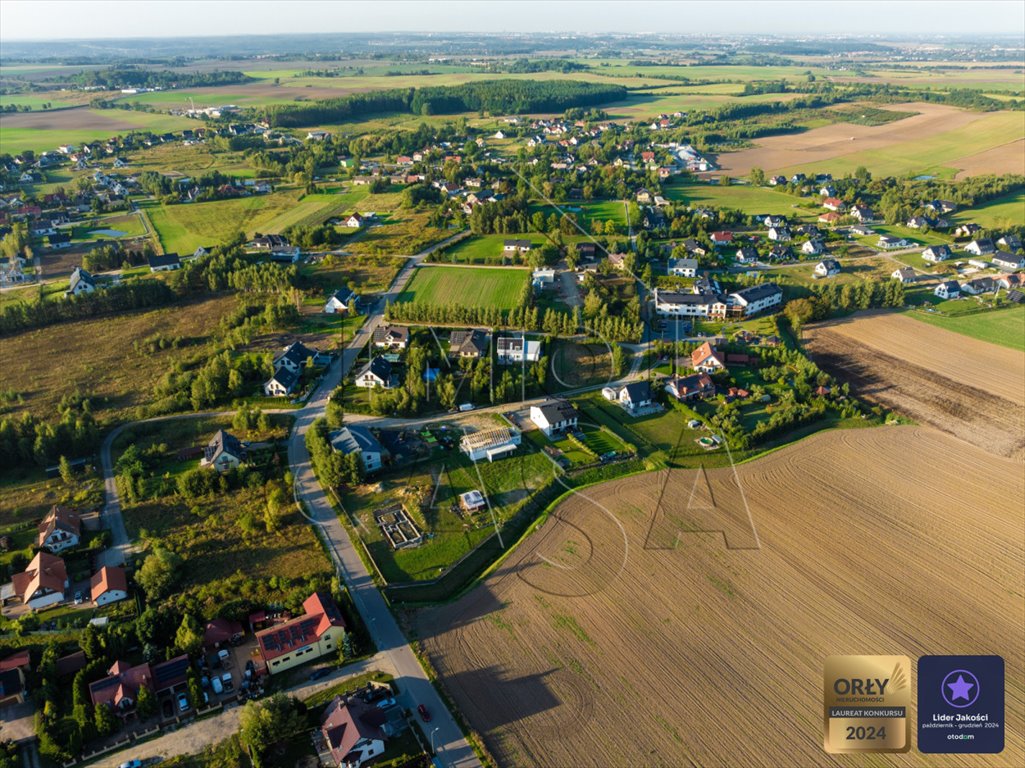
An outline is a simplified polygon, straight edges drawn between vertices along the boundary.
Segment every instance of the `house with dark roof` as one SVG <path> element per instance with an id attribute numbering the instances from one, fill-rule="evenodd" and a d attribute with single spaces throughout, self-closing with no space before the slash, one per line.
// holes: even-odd
<path id="1" fill-rule="evenodd" d="M 343 698 L 337 695 L 325 710 L 320 729 L 325 744 L 336 766 L 347 768 L 358 768 L 366 762 L 381 755 L 385 751 L 384 736 L 381 726 L 387 719 L 385 714 L 375 706 L 368 705 L 356 697 Z"/>
<path id="2" fill-rule="evenodd" d="M 960 285 L 955 281 L 951 280 L 939 283 L 934 290 L 934 295 L 942 299 L 952 299 L 960 297 Z"/>
<path id="3" fill-rule="evenodd" d="M 71 276 L 69 283 L 69 288 L 65 293 L 66 296 L 76 296 L 87 293 L 91 293 L 96 290 L 96 282 L 94 277 L 87 271 L 80 267 L 76 267 Z"/>
<path id="4" fill-rule="evenodd" d="M 496 348 L 497 363 L 501 365 L 526 362 L 536 362 L 540 359 L 541 347 L 541 342 L 527 339 L 522 336 L 503 336 L 498 338 Z"/>
<path id="5" fill-rule="evenodd" d="M 961 293 L 971 295 L 976 295 L 994 292 L 997 288 L 997 283 L 992 277 L 981 277 L 960 284 Z"/>
<path id="6" fill-rule="evenodd" d="M 381 349 L 390 349 L 403 350 L 408 347 L 410 335 L 408 327 L 389 325 L 376 328 L 373 334 L 372 340 L 375 347 Z"/>
<path id="7" fill-rule="evenodd" d="M 570 402 L 563 400 L 547 400 L 541 404 L 530 406 L 530 420 L 547 436 L 578 428 L 579 412 Z"/>
<path id="8" fill-rule="evenodd" d="M 952 252 L 949 245 L 943 244 L 926 247 L 922 253 L 922 259 L 928 262 L 937 263 L 952 258 Z"/>
<path id="9" fill-rule="evenodd" d="M 1004 251 L 997 251 L 991 256 L 991 261 L 994 267 L 1003 271 L 1014 271 L 1020 269 L 1025 268 L 1025 256 L 1014 254 Z"/>
<path id="10" fill-rule="evenodd" d="M 242 442 L 235 436 L 222 429 L 217 431 L 205 448 L 203 457 L 201 461 L 201 466 L 211 466 L 222 474 L 236 468 L 246 459 L 246 449 Z"/>
<path id="11" fill-rule="evenodd" d="M 171 253 L 162 255 L 152 254 L 148 257 L 149 268 L 152 273 L 163 271 L 173 271 L 181 268 L 181 259 L 177 253 Z"/>
<path id="12" fill-rule="evenodd" d="M 450 332 L 449 355 L 453 357 L 475 359 L 481 358 L 486 355 L 489 347 L 490 337 L 485 331 L 477 329 L 470 330 L 457 330 Z"/>
<path id="13" fill-rule="evenodd" d="M 38 526 L 38 533 L 37 546 L 53 554 L 58 554 L 79 544 L 81 537 L 81 519 L 77 512 L 60 506 L 54 505 Z"/>
<path id="14" fill-rule="evenodd" d="M 315 592 L 303 604 L 304 614 L 256 633 L 257 647 L 269 674 L 276 674 L 329 654 L 335 654 L 345 634 L 346 626 L 340 610 L 327 593 Z"/>
<path id="15" fill-rule="evenodd" d="M 326 303 L 323 311 L 327 314 L 348 314 L 350 303 L 354 303 L 358 312 L 358 296 L 352 291 L 348 289 L 341 289 L 334 292 L 329 298 Z"/>
<path id="16" fill-rule="evenodd" d="M 368 428 L 357 425 L 353 425 L 344 427 L 331 435 L 330 440 L 333 449 L 345 455 L 354 453 L 358 454 L 365 471 L 369 473 L 380 469 L 388 452 L 380 442 Z"/>
<path id="17" fill-rule="evenodd" d="M 996 248 L 991 238 L 983 238 L 969 242 L 963 249 L 968 253 L 977 256 L 987 255 L 994 252 Z"/>
<path id="18" fill-rule="evenodd" d="M 366 388 L 371 388 L 379 387 L 385 389 L 391 389 L 395 382 L 395 375 L 390 362 L 382 357 L 374 357 L 356 374 L 354 382 L 357 387 Z"/>
<path id="19" fill-rule="evenodd" d="M 840 273 L 841 270 L 839 262 L 835 259 L 830 258 L 828 259 L 824 259 L 817 264 L 814 270 L 815 275 L 819 277 L 830 277 Z"/>
<path id="20" fill-rule="evenodd" d="M 685 401 L 714 396 L 716 391 L 715 385 L 711 377 L 704 373 L 698 373 L 686 376 L 675 375 L 669 378 L 665 385 L 665 390 L 672 396 L 681 401 Z"/>
<path id="21" fill-rule="evenodd" d="M 630 383 L 621 387 L 606 387 L 602 389 L 602 394 L 605 399 L 616 402 L 627 411 L 631 413 L 652 405 L 653 401 L 653 395 L 649 381 L 639 381 Z"/>
<path id="22" fill-rule="evenodd" d="M 278 397 L 288 396 L 294 392 L 300 381 L 301 377 L 299 373 L 284 368 L 280 368 L 264 385 L 264 391 L 267 396 Z"/>

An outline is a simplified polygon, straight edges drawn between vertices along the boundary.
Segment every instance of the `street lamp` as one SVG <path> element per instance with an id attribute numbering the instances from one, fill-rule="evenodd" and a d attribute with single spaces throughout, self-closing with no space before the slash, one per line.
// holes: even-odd
<path id="1" fill-rule="evenodd" d="M 431 753 L 435 755 L 434 740 L 434 736 L 436 732 L 440 729 L 439 725 L 432 730 L 431 735 Z"/>

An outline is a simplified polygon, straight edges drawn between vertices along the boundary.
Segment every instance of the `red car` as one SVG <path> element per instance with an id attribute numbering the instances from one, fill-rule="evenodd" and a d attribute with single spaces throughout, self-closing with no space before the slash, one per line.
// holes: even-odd
<path id="1" fill-rule="evenodd" d="M 431 721 L 431 716 L 425 705 L 421 704 L 417 708 L 423 722 L 427 723 Z"/>

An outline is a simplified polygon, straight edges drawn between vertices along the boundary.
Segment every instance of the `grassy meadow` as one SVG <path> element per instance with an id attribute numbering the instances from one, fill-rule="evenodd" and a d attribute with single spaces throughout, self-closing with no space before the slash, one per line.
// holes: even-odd
<path id="1" fill-rule="evenodd" d="M 523 288 L 529 278 L 527 271 L 520 269 L 441 267 L 420 267 L 398 299 L 399 302 L 413 302 L 426 304 L 492 307 L 511 309 L 518 307 Z"/>

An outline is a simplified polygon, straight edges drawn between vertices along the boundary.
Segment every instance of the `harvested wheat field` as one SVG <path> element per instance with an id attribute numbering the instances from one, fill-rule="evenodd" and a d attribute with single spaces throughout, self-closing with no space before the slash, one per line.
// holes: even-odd
<path id="1" fill-rule="evenodd" d="M 818 324 L 806 330 L 806 348 L 819 366 L 849 383 L 856 394 L 981 447 L 997 455 L 1025 459 L 1025 355 L 1013 349 L 1002 347 L 926 324 L 897 313 L 859 313 L 849 317 Z"/>
<path id="2" fill-rule="evenodd" d="M 502 766 L 922 766 L 939 764 L 918 752 L 858 757 L 829 755 L 822 750 L 822 676 L 825 657 L 835 654 L 999 653 L 1007 662 L 1007 742 L 1003 754 L 944 757 L 943 766 L 1010 766 L 1025 761 L 1023 683 L 1025 608 L 1024 481 L 1020 467 L 930 429 L 891 427 L 822 433 L 734 470 L 673 470 L 612 481 L 571 497 L 484 583 L 459 601 L 419 614 L 419 633 L 444 685 Z"/>
<path id="3" fill-rule="evenodd" d="M 775 173 L 812 164 L 831 164 L 842 170 L 864 164 L 875 173 L 890 172 L 900 174 L 918 165 L 947 165 L 971 174 L 966 165 L 980 165 L 977 159 L 962 165 L 961 158 L 975 158 L 978 154 L 1022 138 L 1025 124 L 1017 114 L 1007 112 L 989 113 L 974 112 L 946 105 L 917 103 L 887 105 L 886 109 L 898 112 L 917 112 L 912 116 L 879 126 L 860 125 L 841 122 L 802 132 L 757 139 L 752 148 L 720 155 L 718 161 L 722 172 L 743 176 L 756 166 Z M 1022 173 L 1025 163 L 1021 155 L 1010 157 L 1001 156 L 1007 160 L 1000 173 Z"/>

